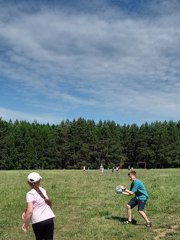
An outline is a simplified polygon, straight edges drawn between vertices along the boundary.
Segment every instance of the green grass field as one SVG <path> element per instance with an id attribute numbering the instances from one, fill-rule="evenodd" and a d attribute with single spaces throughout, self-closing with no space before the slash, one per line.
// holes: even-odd
<path id="1" fill-rule="evenodd" d="M 152 239 L 156 240 L 160 239 L 171 240 L 180 239 L 180 230 L 179 226 L 180 222 L 180 202 L 179 185 L 180 169 L 167 169 L 145 170 L 141 169 L 137 170 L 138 178 L 143 181 L 149 193 L 149 200 L 146 207 L 146 212 L 148 216 L 152 221 L 153 225 L 152 229 L 146 229 L 144 221 L 138 214 L 137 209 L 133 211 L 133 218 L 137 221 L 136 225 L 124 225 L 123 222 L 126 218 L 126 205 L 130 198 L 129 196 L 115 194 L 114 189 L 116 185 L 121 184 L 129 188 L 130 182 L 127 176 L 128 170 L 123 170 L 112 173 L 111 170 L 105 170 L 103 174 L 99 171 L 91 170 L 84 172 L 80 170 L 40 170 L 39 173 L 43 176 L 42 184 L 46 189 L 53 202 L 53 209 L 56 216 L 55 221 L 55 240 L 68 240 L 72 239 L 79 240 L 123 240 L 128 239 L 147 240 Z M 21 214 L 25 207 L 25 194 L 30 189 L 26 181 L 26 176 L 32 171 L 0 171 L 0 188 L 1 192 L 0 197 L 0 240 L 31 240 L 35 238 L 31 227 L 28 233 L 21 232 Z"/>

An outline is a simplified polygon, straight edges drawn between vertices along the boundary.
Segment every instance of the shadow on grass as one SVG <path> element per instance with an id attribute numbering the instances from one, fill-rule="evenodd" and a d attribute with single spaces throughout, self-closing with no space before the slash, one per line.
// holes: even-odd
<path id="1" fill-rule="evenodd" d="M 106 219 L 118 221 L 124 224 L 126 223 L 123 223 L 127 221 L 127 218 L 122 217 L 118 216 L 117 216 L 110 216 L 106 217 Z M 141 224 L 137 224 L 137 221 L 134 219 L 132 219 L 132 224 L 135 225 L 143 225 Z"/>

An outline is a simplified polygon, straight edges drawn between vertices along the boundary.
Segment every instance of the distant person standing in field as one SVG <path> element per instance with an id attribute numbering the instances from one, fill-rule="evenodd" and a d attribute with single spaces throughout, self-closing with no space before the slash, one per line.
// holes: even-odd
<path id="1" fill-rule="evenodd" d="M 27 232 L 29 228 L 29 223 L 31 219 L 32 223 L 32 227 L 36 238 L 36 240 L 53 240 L 54 228 L 54 220 L 53 220 L 55 216 L 51 208 L 51 202 L 48 198 L 46 191 L 44 188 L 40 187 L 40 182 L 42 178 L 38 173 L 34 172 L 33 172 L 28 175 L 27 179 L 29 186 L 30 184 L 31 189 L 26 195 L 27 208 L 25 212 L 22 215 L 23 222 L 22 229 L 25 232 Z"/>
<path id="2" fill-rule="evenodd" d="M 130 190 L 126 189 L 124 186 L 120 185 L 120 187 L 125 193 L 129 195 L 134 195 L 135 193 L 135 197 L 131 199 L 129 203 L 127 205 L 128 220 L 124 223 L 129 224 L 133 223 L 132 222 L 132 209 L 136 206 L 138 206 L 138 211 L 141 217 L 145 220 L 146 224 L 146 227 L 151 227 L 152 225 L 144 211 L 145 206 L 148 198 L 148 194 L 145 188 L 143 183 L 138 179 L 136 177 L 136 172 L 134 171 L 130 171 L 128 174 L 129 177 L 132 182 L 130 188 Z"/>
<path id="3" fill-rule="evenodd" d="M 104 168 L 102 164 L 101 163 L 100 168 L 101 173 L 105 172 L 104 171 Z"/>

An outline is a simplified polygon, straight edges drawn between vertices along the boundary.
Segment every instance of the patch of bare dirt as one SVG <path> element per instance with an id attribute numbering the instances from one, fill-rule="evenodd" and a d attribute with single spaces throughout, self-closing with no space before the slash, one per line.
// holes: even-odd
<path id="1" fill-rule="evenodd" d="M 163 228 L 159 229 L 161 228 L 154 230 L 157 234 L 157 236 L 153 238 L 155 239 L 153 240 L 159 240 L 165 237 L 167 234 L 177 232 L 175 231 L 180 230 L 180 224 L 176 224 L 178 225 L 171 226 L 167 229 L 161 229 Z"/>

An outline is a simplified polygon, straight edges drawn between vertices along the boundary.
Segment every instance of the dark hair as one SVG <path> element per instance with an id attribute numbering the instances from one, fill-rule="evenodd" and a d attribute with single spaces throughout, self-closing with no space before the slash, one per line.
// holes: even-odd
<path id="1" fill-rule="evenodd" d="M 37 191 L 38 194 L 43 198 L 47 205 L 50 205 L 48 206 L 52 207 L 52 203 L 51 200 L 50 200 L 44 196 L 44 195 L 40 189 L 39 186 L 39 182 L 41 181 L 39 181 L 35 183 L 29 183 L 30 186 Z"/>
<path id="2" fill-rule="evenodd" d="M 129 172 L 128 175 L 128 176 L 132 175 L 136 176 L 136 171 L 133 170 Z"/>

